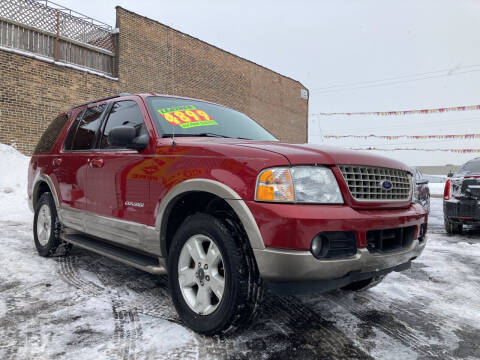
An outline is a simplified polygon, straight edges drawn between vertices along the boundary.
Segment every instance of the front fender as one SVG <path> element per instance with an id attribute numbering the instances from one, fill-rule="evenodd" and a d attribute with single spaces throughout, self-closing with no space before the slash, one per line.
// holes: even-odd
<path id="1" fill-rule="evenodd" d="M 155 224 L 155 229 L 160 232 L 161 253 L 165 256 L 167 252 L 166 245 L 166 229 L 170 210 L 177 197 L 187 192 L 197 191 L 210 193 L 224 199 L 233 209 L 240 220 L 247 234 L 252 249 L 264 249 L 265 247 L 261 234 L 255 219 L 247 205 L 239 195 L 233 189 L 222 183 L 209 179 L 197 178 L 184 181 L 178 184 L 170 190 L 157 206 L 157 212 Z"/>

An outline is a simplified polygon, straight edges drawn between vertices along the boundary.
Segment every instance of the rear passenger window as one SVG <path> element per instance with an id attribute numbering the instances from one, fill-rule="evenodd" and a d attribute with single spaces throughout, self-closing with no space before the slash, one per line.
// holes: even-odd
<path id="1" fill-rule="evenodd" d="M 49 152 L 52 148 L 58 136 L 65 125 L 68 119 L 68 114 L 63 114 L 54 119 L 49 125 L 41 137 L 34 151 L 35 153 L 44 152 Z"/>
<path id="2" fill-rule="evenodd" d="M 76 118 L 70 127 L 68 133 L 64 142 L 64 150 L 71 150 L 73 142 L 73 140 L 77 130 L 79 122 L 80 122 L 85 111 L 86 110 L 81 110 L 78 114 Z"/>
<path id="3" fill-rule="evenodd" d="M 92 107 L 86 109 L 79 123 L 74 136 L 72 145 L 71 150 L 85 150 L 92 149 L 95 144 L 96 134 L 101 122 L 102 115 L 106 107 L 106 103 L 101 105 Z"/>
<path id="4" fill-rule="evenodd" d="M 137 137 L 147 133 L 144 121 L 144 119 L 139 107 L 135 101 L 119 101 L 114 104 L 107 120 L 101 139 L 101 148 L 118 148 L 118 146 L 112 146 L 108 144 L 108 135 L 111 129 L 120 126 L 131 126 L 135 128 Z"/>

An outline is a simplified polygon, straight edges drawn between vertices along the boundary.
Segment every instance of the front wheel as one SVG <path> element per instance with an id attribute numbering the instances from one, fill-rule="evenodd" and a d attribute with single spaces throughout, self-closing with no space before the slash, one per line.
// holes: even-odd
<path id="1" fill-rule="evenodd" d="M 208 214 L 199 213 L 188 217 L 180 227 L 173 239 L 168 258 L 169 286 L 176 309 L 183 321 L 195 331 L 207 335 L 230 332 L 251 322 L 254 317 L 262 296 L 262 287 L 252 252 L 246 240 L 232 221 L 227 219 L 220 219 Z"/>

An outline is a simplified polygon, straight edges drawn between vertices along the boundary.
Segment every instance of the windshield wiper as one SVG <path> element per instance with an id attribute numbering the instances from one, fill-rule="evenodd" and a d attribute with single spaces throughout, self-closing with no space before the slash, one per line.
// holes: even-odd
<path id="1" fill-rule="evenodd" d="M 174 136 L 177 137 L 209 137 L 224 138 L 228 138 L 246 140 L 252 140 L 252 139 L 240 137 L 232 137 L 224 135 L 214 133 L 210 133 L 204 132 L 206 133 L 192 134 L 175 134 Z M 163 134 L 162 138 L 169 138 L 173 136 L 173 135 L 174 134 Z"/>
<path id="2" fill-rule="evenodd" d="M 227 138 L 231 138 L 231 137 L 224 135 L 214 133 L 210 133 L 204 132 L 206 133 L 192 134 L 176 134 L 173 136 L 178 137 L 210 137 Z M 171 137 L 174 135 L 172 134 L 163 134 L 163 138 Z"/>
<path id="3" fill-rule="evenodd" d="M 205 133 L 196 134 L 192 136 L 202 136 L 211 137 L 228 138 L 232 138 L 229 136 L 213 133 L 207 132 L 203 132 Z"/>

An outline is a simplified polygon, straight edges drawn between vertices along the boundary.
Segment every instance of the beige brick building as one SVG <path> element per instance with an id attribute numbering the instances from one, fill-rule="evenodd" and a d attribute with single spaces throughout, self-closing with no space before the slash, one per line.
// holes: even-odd
<path id="1" fill-rule="evenodd" d="M 43 130 L 56 114 L 89 100 L 122 92 L 164 93 L 203 99 L 226 105 L 249 115 L 283 141 L 297 143 L 307 142 L 308 92 L 301 83 L 157 22 L 119 7 L 116 8 L 116 30 L 111 31 L 108 47 L 98 48 L 97 44 L 104 40 L 99 38 L 83 43 L 62 34 L 56 35 L 37 26 L 22 23 L 5 16 L 6 11 L 0 7 L 0 143 L 16 144 L 18 149 L 26 153 L 31 152 Z M 7 0 L 20 2 L 28 0 Z"/>

